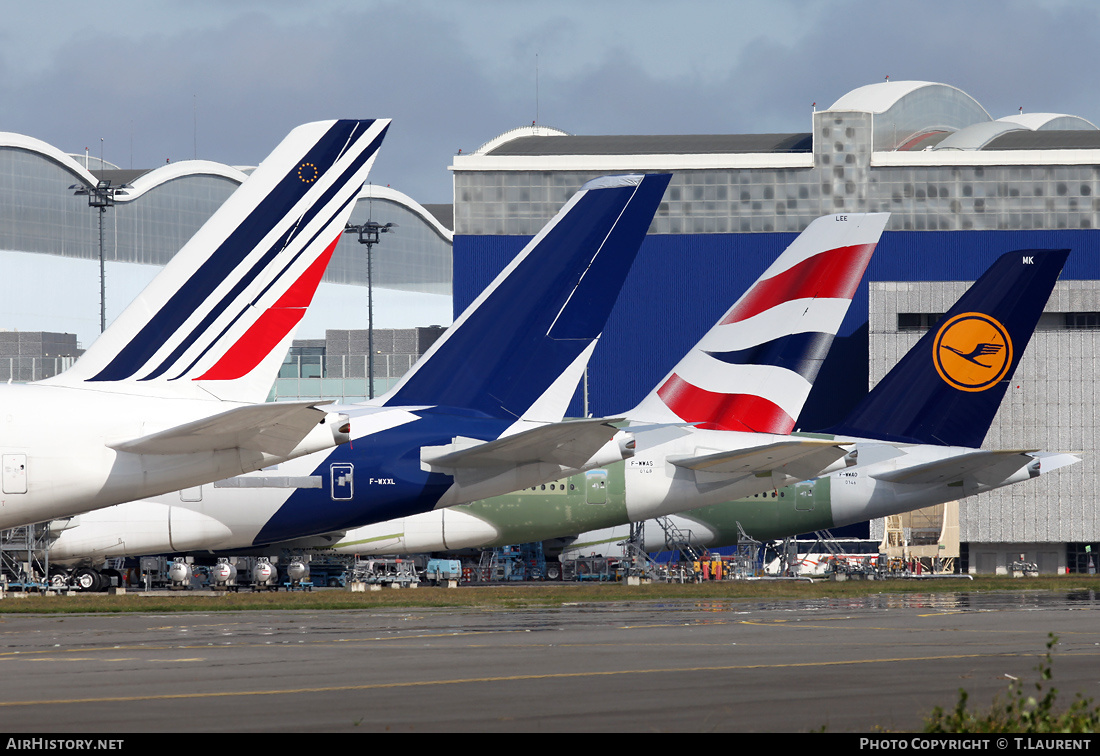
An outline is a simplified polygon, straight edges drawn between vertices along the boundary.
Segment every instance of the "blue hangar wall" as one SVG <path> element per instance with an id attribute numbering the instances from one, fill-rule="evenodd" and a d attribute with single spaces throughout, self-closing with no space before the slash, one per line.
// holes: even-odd
<path id="1" fill-rule="evenodd" d="M 633 408 L 797 236 L 792 233 L 660 235 L 647 236 L 609 319 L 606 329 L 589 365 L 589 412 L 595 416 L 607 416 Z M 867 281 L 974 281 L 1001 254 L 1014 250 L 1064 248 L 1072 250 L 1061 280 L 1100 280 L 1100 230 L 995 231 L 887 231 L 883 236 L 836 341 L 798 421 L 799 430 L 825 429 L 840 421 L 868 390 L 868 312 Z M 455 235 L 453 247 L 453 298 L 456 317 L 532 237 Z M 578 389 L 569 414 L 580 417 L 583 405 Z"/>

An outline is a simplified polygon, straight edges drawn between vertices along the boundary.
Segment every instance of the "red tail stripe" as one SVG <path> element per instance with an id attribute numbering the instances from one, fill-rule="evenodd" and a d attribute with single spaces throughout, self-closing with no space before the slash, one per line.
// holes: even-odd
<path id="1" fill-rule="evenodd" d="M 339 236 L 326 249 L 288 289 L 271 308 L 264 312 L 239 340 L 228 349 L 218 362 L 195 380 L 235 380 L 251 372 L 283 339 L 302 318 L 310 304 L 339 239 Z"/>
<path id="2" fill-rule="evenodd" d="M 725 394 L 707 391 L 685 381 L 674 373 L 658 391 L 658 395 L 675 414 L 686 422 L 701 423 L 695 427 L 717 430 L 727 430 L 781 434 L 790 434 L 796 422 L 782 408 L 770 401 L 756 395 L 740 394 Z"/>
<path id="3" fill-rule="evenodd" d="M 818 254 L 769 279 L 757 282 L 719 324 L 725 325 L 747 319 L 786 301 L 807 298 L 837 298 L 852 299 L 876 244 L 864 244 L 832 249 Z"/>

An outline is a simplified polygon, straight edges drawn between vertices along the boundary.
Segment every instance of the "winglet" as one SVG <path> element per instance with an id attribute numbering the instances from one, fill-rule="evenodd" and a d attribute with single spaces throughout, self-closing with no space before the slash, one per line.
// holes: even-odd
<path id="1" fill-rule="evenodd" d="M 894 441 L 976 448 L 980 447 L 1068 256 L 1070 250 L 1022 250 L 1004 254 L 983 274 L 945 315 L 938 326 L 926 333 L 850 414 L 841 425 L 830 430 L 833 434 Z"/>

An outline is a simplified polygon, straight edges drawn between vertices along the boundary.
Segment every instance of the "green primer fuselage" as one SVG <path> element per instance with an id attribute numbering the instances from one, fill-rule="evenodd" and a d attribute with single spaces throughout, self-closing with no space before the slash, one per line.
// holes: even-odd
<path id="1" fill-rule="evenodd" d="M 549 484 L 454 508 L 490 523 L 501 533 L 499 538 L 485 546 L 494 547 L 561 537 L 628 524 L 633 521 L 626 504 L 625 462 Z M 736 543 L 739 523 L 746 533 L 761 541 L 832 527 L 831 480 L 828 476 L 782 488 L 774 492 L 686 511 L 680 514 L 705 525 L 725 542 Z M 601 490 L 599 477 L 602 473 L 607 473 Z"/>

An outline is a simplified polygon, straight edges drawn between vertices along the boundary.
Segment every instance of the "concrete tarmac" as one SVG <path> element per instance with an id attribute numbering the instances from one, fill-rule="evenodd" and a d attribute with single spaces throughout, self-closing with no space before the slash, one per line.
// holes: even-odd
<path id="1" fill-rule="evenodd" d="M 1077 690 L 1100 699 L 1100 604 L 1093 594 L 1024 593 L 883 595 L 860 599 L 807 601 L 683 601 L 561 605 L 538 609 L 446 609 L 335 611 L 267 611 L 118 615 L 0 615 L 0 729 L 24 733 L 259 732 L 772 732 L 916 730 L 934 706 L 954 707 L 960 687 L 969 691 L 971 708 L 984 707 L 1016 677 L 1032 687 L 1051 632 L 1058 636 L 1052 681 L 1066 705 Z"/>

